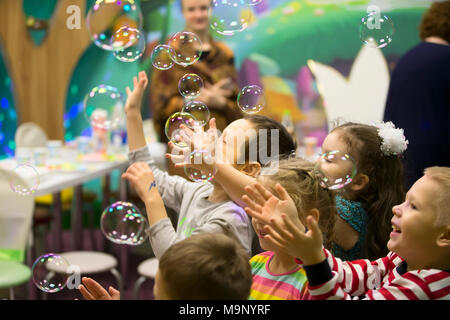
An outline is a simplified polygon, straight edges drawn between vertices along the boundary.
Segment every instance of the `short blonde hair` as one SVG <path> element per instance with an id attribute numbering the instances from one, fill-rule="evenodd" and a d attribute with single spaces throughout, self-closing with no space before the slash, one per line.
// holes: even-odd
<path id="1" fill-rule="evenodd" d="M 437 213 L 436 221 L 435 222 L 435 226 L 441 226 L 450 224 L 450 167 L 436 167 L 430 167 L 425 169 L 424 172 L 425 175 L 433 180 L 438 184 L 441 189 L 437 198 L 433 203 L 433 205 Z"/>

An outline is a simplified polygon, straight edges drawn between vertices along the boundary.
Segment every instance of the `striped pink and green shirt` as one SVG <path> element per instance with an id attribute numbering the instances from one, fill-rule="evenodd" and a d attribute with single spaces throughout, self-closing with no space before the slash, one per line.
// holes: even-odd
<path id="1" fill-rule="evenodd" d="M 274 253 L 270 251 L 267 251 L 254 256 L 250 260 L 253 277 L 253 281 L 249 298 L 249 300 L 301 300 L 305 295 L 307 287 L 307 279 L 306 272 L 300 266 L 287 273 L 277 274 L 272 273 L 269 269 L 269 265 Z"/>

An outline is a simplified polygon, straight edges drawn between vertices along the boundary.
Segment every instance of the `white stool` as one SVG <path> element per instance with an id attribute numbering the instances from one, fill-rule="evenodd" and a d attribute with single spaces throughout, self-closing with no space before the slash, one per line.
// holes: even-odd
<path id="1" fill-rule="evenodd" d="M 159 263 L 157 258 L 151 258 L 142 262 L 138 267 L 138 272 L 140 276 L 138 280 L 136 281 L 135 286 L 133 292 L 133 299 L 136 300 L 139 298 L 139 292 L 142 285 L 147 279 L 155 279 L 158 268 Z"/>
<path id="2" fill-rule="evenodd" d="M 79 268 L 80 276 L 88 274 L 95 274 L 110 271 L 115 278 L 117 282 L 118 289 L 123 295 L 123 287 L 122 278 L 119 272 L 116 268 L 118 263 L 115 257 L 112 256 L 112 255 L 101 252 L 89 251 L 73 251 L 69 252 L 59 254 L 68 261 L 69 265 L 74 266 Z M 54 275 L 54 272 L 61 272 L 61 270 L 55 270 L 50 270 Z M 43 299 L 46 300 L 47 298 L 46 292 L 43 296 Z M 49 274 L 49 278 L 53 275 Z"/>

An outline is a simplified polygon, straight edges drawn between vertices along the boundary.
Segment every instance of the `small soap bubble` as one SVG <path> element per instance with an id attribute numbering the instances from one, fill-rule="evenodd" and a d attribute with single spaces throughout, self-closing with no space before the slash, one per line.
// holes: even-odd
<path id="1" fill-rule="evenodd" d="M 60 291 L 64 289 L 70 276 L 68 272 L 69 262 L 63 257 L 59 255 L 51 253 L 47 253 L 37 258 L 32 267 L 32 279 L 37 288 L 45 292 L 50 293 L 55 293 Z"/>
<path id="2" fill-rule="evenodd" d="M 190 165 L 186 165 L 184 170 L 186 175 L 194 182 L 208 182 L 215 178 L 217 171 L 216 167 L 213 165 L 214 161 L 212 157 L 210 152 L 206 150 L 195 150 L 187 157 L 186 162 Z"/>
<path id="3" fill-rule="evenodd" d="M 128 27 L 122 27 L 115 33 L 113 38 L 119 37 L 124 38 L 125 36 L 120 35 L 126 34 L 128 39 L 127 46 L 121 49 L 115 50 L 113 53 L 116 58 L 120 61 L 125 62 L 133 62 L 139 59 L 144 53 L 146 44 L 145 39 L 139 30 L 134 28 Z"/>
<path id="4" fill-rule="evenodd" d="M 179 126 L 184 125 L 187 127 L 193 126 L 193 125 L 197 120 L 192 114 L 184 112 L 177 112 L 170 116 L 167 120 L 165 126 L 165 133 L 168 139 L 176 145 L 180 147 L 186 147 L 187 145 L 183 138 L 182 131 L 183 131 Z"/>
<path id="5" fill-rule="evenodd" d="M 174 64 L 174 62 L 171 57 L 171 56 L 175 56 L 175 53 L 173 49 L 167 45 L 158 45 L 153 49 L 151 57 L 151 60 L 154 67 L 160 70 L 167 70 L 171 68 Z"/>
<path id="6" fill-rule="evenodd" d="M 266 101 L 264 92 L 259 86 L 255 85 L 246 86 L 239 92 L 237 100 L 238 104 L 242 111 L 249 114 L 253 114 L 259 112 L 264 108 Z"/>
<path id="7" fill-rule="evenodd" d="M 193 33 L 184 31 L 182 32 L 178 32 L 169 39 L 168 44 L 173 50 L 169 52 L 173 61 L 178 64 L 182 66 L 186 67 L 193 64 L 199 60 L 202 54 L 202 43 L 198 37 Z"/>
<path id="8" fill-rule="evenodd" d="M 359 28 L 360 39 L 368 46 L 374 48 L 381 48 L 385 47 L 390 43 L 391 43 L 394 31 L 394 26 L 392 20 L 387 16 L 379 13 L 381 11 L 369 11 L 361 20 Z"/>
<path id="9" fill-rule="evenodd" d="M 33 194 L 37 189 L 40 183 L 40 179 L 38 171 L 31 164 L 21 163 L 17 167 L 13 169 L 9 179 L 10 186 L 13 191 L 21 195 L 26 196 Z"/>
<path id="10" fill-rule="evenodd" d="M 187 99 L 193 99 L 197 98 L 200 94 L 201 92 L 201 88 L 203 88 L 203 81 L 201 77 L 196 74 L 190 73 L 189 74 L 185 74 L 179 81 L 178 88 L 181 95 Z"/>
<path id="11" fill-rule="evenodd" d="M 203 102 L 199 101 L 188 101 L 183 107 L 182 112 L 188 113 L 192 115 L 196 120 L 187 124 L 188 127 L 192 129 L 196 126 L 200 126 L 202 127 L 206 125 L 209 121 L 210 119 L 210 112 L 207 106 Z"/>
<path id="12" fill-rule="evenodd" d="M 113 37 L 116 32 L 123 27 L 129 27 L 137 29 L 142 28 L 142 14 L 139 7 L 134 0 L 96 0 L 94 5 L 90 9 L 87 15 L 86 22 L 87 29 L 92 40 L 99 48 L 110 51 L 127 48 L 126 47 L 131 45 L 127 40 L 128 36 L 123 34 L 119 35 L 114 41 Z"/>
<path id="13" fill-rule="evenodd" d="M 85 116 L 93 127 L 107 130 L 118 126 L 124 115 L 124 102 L 122 96 L 116 88 L 102 84 L 91 89 L 91 90 L 86 96 L 83 102 Z"/>
<path id="14" fill-rule="evenodd" d="M 222 35 L 231 36 L 246 29 L 252 19 L 251 10 L 249 10 L 249 0 L 213 0 L 209 13 L 210 17 L 210 25 L 213 30 Z"/>
<path id="15" fill-rule="evenodd" d="M 357 172 L 357 168 L 356 163 L 352 157 L 346 153 L 336 150 L 335 150 L 322 154 L 316 163 L 316 169 L 319 173 L 322 187 L 332 190 L 338 190 L 343 188 L 352 182 Z"/>
<path id="16" fill-rule="evenodd" d="M 114 243 L 121 244 L 136 245 L 139 239 L 144 236 L 146 220 L 136 206 L 129 202 L 117 201 L 105 209 L 102 214 L 100 223 L 101 229 L 106 238 Z"/>

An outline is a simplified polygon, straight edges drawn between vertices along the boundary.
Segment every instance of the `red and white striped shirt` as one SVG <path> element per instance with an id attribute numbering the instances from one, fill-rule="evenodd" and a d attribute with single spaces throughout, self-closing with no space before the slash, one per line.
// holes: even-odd
<path id="1" fill-rule="evenodd" d="M 319 264 L 311 266 L 304 266 L 309 282 L 308 288 L 311 299 L 317 300 L 330 299 L 337 299 L 346 300 L 356 299 L 379 300 L 450 300 L 450 272 L 436 269 L 427 269 L 408 271 L 406 262 L 395 253 L 391 252 L 385 257 L 372 262 L 364 259 L 349 262 L 340 260 L 324 249 L 327 259 Z"/>

